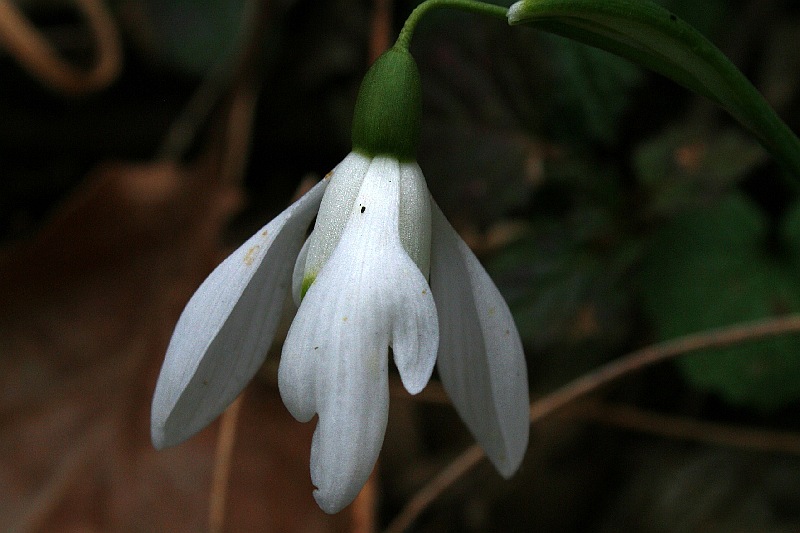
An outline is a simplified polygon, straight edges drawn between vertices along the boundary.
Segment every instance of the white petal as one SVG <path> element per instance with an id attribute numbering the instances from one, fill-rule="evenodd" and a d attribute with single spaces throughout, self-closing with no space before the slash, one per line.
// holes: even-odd
<path id="1" fill-rule="evenodd" d="M 286 406 L 297 419 L 306 421 L 319 414 L 312 450 L 311 475 L 316 486 L 315 497 L 323 511 L 336 512 L 351 502 L 366 481 L 377 459 L 384 435 L 388 406 L 388 345 L 392 347 L 404 384 L 412 392 L 419 392 L 427 382 L 433 369 L 438 342 L 438 327 L 435 305 L 425 278 L 401 245 L 398 232 L 399 188 L 399 162 L 389 158 L 375 158 L 370 166 L 354 204 L 341 239 L 305 296 L 285 342 L 279 370 L 279 388 Z"/>
<path id="2" fill-rule="evenodd" d="M 367 480 L 377 460 L 382 445 L 388 418 L 389 397 L 388 392 L 388 359 L 386 343 L 373 342 L 363 343 L 364 339 L 350 328 L 350 332 L 340 335 L 338 348 L 349 355 L 332 364 L 324 365 L 324 371 L 317 375 L 317 388 L 319 412 L 319 420 L 314 435 L 311 453 L 311 480 L 315 487 L 314 496 L 320 507 L 328 513 L 336 513 L 353 501 Z M 344 345 L 349 341 L 362 341 L 356 347 Z"/>
<path id="3" fill-rule="evenodd" d="M 153 444 L 158 448 L 178 444 L 206 426 L 234 400 L 262 364 L 275 333 L 288 289 L 293 266 L 307 229 L 317 210 L 328 180 L 323 180 L 253 236 L 221 263 L 200 286 L 186 306 L 174 330 L 154 393 L 151 415 L 151 429 Z"/>
<path id="4" fill-rule="evenodd" d="M 400 240 L 404 248 L 426 278 L 428 277 L 430 268 L 431 234 L 431 200 L 424 176 L 417 162 L 402 163 L 400 168 L 401 178 L 399 220 Z"/>
<path id="5" fill-rule="evenodd" d="M 499 472 L 509 478 L 517 469 L 527 447 L 529 431 L 529 399 L 526 364 L 520 338 L 508 307 L 494 284 L 475 256 L 450 225 L 434 202 L 432 208 L 433 233 L 432 237 L 431 284 L 439 314 L 440 344 L 437 367 L 443 384 L 456 409 Z"/>
<path id="6" fill-rule="evenodd" d="M 310 241 L 306 264 L 304 264 L 304 274 L 310 274 L 316 276 L 335 248 L 345 228 L 350 212 L 350 207 L 354 205 L 363 181 L 372 160 L 368 157 L 352 151 L 331 173 L 331 185 L 327 190 L 320 206 L 319 213 L 314 229 L 308 241 Z"/>

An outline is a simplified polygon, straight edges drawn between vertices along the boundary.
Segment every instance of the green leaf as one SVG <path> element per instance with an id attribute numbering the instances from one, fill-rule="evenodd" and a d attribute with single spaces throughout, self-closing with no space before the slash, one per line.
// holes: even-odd
<path id="1" fill-rule="evenodd" d="M 790 205 L 782 221 L 780 238 L 782 239 L 779 244 L 781 251 L 785 251 L 792 269 L 792 273 L 796 279 L 800 280 L 800 201 L 796 201 Z"/>
<path id="2" fill-rule="evenodd" d="M 642 79 L 642 70 L 614 55 L 567 40 L 552 38 L 550 49 L 553 56 L 553 64 L 557 71 L 557 122 L 574 138 L 576 126 L 580 126 L 595 139 L 608 143 L 615 142 L 621 116 L 628 104 L 628 94 Z"/>
<path id="3" fill-rule="evenodd" d="M 750 130 L 769 151 L 796 175 L 800 177 L 800 141 L 780 119 L 762 96 L 735 66 L 709 41 L 692 27 L 667 10 L 647 0 L 523 0 L 513 5 L 509 11 L 509 24 L 525 24 L 588 44 L 614 53 L 649 68 L 714 101 Z"/>
<path id="4" fill-rule="evenodd" d="M 729 12 L 734 9 L 729 0 L 705 0 L 701 3 L 696 0 L 653 0 L 658 4 L 674 13 L 680 13 L 682 19 L 687 22 L 704 35 L 709 36 L 713 36 L 726 25 L 730 23 Z"/>
<path id="5" fill-rule="evenodd" d="M 633 165 L 636 175 L 648 198 L 646 207 L 648 215 L 668 216 L 679 211 L 704 205 L 728 192 L 751 171 L 766 160 L 768 154 L 752 138 L 732 129 L 713 132 L 701 130 L 692 122 L 678 124 L 638 146 L 634 154 Z"/>
<path id="6" fill-rule="evenodd" d="M 229 62 L 241 40 L 244 25 L 252 16 L 253 7 L 242 0 L 172 0 L 168 2 L 157 0 L 144 0 L 140 1 L 124 0 L 118 3 L 124 15 L 123 20 L 128 20 L 128 30 L 134 33 L 136 42 L 154 57 L 191 74 L 205 74 L 212 67 L 222 62 Z"/>
<path id="7" fill-rule="evenodd" d="M 800 310 L 800 289 L 792 264 L 771 256 L 766 245 L 766 222 L 762 213 L 749 200 L 733 193 L 716 207 L 696 210 L 677 217 L 657 235 L 640 279 L 647 311 L 656 327 L 660 338 L 664 340 L 700 331 Z M 788 336 L 755 343 L 746 343 L 725 350 L 699 352 L 679 359 L 679 366 L 688 380 L 698 388 L 717 392 L 730 402 L 765 409 L 777 408 L 800 398 L 800 338 Z"/>
<path id="8" fill-rule="evenodd" d="M 631 335 L 632 287 L 629 281 L 633 265 L 639 262 L 640 252 L 634 243 L 618 241 L 620 231 L 613 213 L 604 208 L 585 206 L 559 218 L 543 217 L 532 224 L 528 233 L 494 257 L 488 266 L 490 274 L 499 286 L 511 309 L 524 342 L 535 353 L 538 363 L 547 369 L 546 373 L 553 386 L 590 369 L 622 350 Z"/>

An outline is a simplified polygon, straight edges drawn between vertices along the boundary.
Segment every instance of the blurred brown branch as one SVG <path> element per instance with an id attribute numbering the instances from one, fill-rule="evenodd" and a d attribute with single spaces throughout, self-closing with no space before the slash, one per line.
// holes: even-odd
<path id="1" fill-rule="evenodd" d="M 391 16 L 392 0 L 375 0 L 371 22 L 371 26 L 369 48 L 369 56 L 370 64 L 376 60 L 381 54 L 389 48 L 391 40 L 390 33 L 391 35 L 392 18 Z"/>
<path id="2" fill-rule="evenodd" d="M 789 432 L 736 426 L 656 413 L 627 405 L 595 401 L 580 402 L 581 403 L 564 415 L 572 420 L 576 418 L 593 422 L 669 438 L 769 453 L 780 453 L 800 456 L 800 434 Z"/>
<path id="3" fill-rule="evenodd" d="M 237 423 L 241 405 L 245 394 L 241 394 L 222 415 L 217 440 L 210 493 L 209 514 L 209 533 L 218 533 L 223 531 L 225 516 L 225 504 L 227 496 L 227 490 L 231 467 L 231 459 L 235 443 Z"/>
<path id="4" fill-rule="evenodd" d="M 585 396 L 597 391 L 615 381 L 653 365 L 690 353 L 705 349 L 721 348 L 776 336 L 800 333 L 800 314 L 781 317 L 737 325 L 694 334 L 646 347 L 628 354 L 576 379 L 550 394 L 532 402 L 530 409 L 530 422 L 537 422 L 567 406 Z M 418 491 L 386 529 L 385 533 L 400 533 L 406 530 L 424 510 L 459 479 L 477 465 L 485 456 L 479 444 L 472 444 L 436 476 Z M 726 433 L 727 442 L 741 441 L 741 434 Z M 688 425 L 684 421 L 680 434 L 685 436 Z M 690 434 L 696 434 L 698 427 L 692 426 Z"/>
<path id="5" fill-rule="evenodd" d="M 65 62 L 43 36 L 9 0 L 0 0 L 0 43 L 34 76 L 42 82 L 57 90 L 72 94 L 80 94 L 100 90 L 112 83 L 122 68 L 122 55 L 120 37 L 115 21 L 101 0 L 76 0 L 76 6 L 92 30 L 96 43 L 96 59 L 92 67 L 86 71 L 80 70 Z"/>

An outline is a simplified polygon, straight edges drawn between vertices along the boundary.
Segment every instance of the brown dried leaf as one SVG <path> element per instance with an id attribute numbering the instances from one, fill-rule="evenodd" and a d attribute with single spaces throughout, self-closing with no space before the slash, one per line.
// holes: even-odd
<path id="1" fill-rule="evenodd" d="M 135 166 L 109 165 L 95 172 L 34 240 L 0 256 L 0 469 L 0 522 L 13 531 L 202 531 L 207 528 L 209 488 L 214 456 L 214 430 L 208 430 L 175 449 L 156 453 L 149 441 L 149 405 L 154 384 L 172 328 L 187 299 L 223 254 L 218 242 L 223 226 L 240 201 L 236 188 L 211 179 L 209 169 L 190 170 L 164 163 Z M 308 471 L 311 426 L 293 422 L 274 392 L 261 387 L 247 394 L 233 461 L 226 526 L 229 531 L 341 531 L 349 516 L 328 517 L 314 505 Z"/>

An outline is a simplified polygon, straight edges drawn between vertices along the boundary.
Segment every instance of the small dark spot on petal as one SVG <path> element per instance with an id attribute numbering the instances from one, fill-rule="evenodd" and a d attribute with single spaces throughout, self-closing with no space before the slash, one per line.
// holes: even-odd
<path id="1" fill-rule="evenodd" d="M 315 345 L 314 350 L 316 350 L 320 347 L 316 346 Z"/>
<path id="2" fill-rule="evenodd" d="M 366 208 L 365 206 L 361 206 L 361 208 L 360 212 L 363 213 L 364 213 Z"/>

